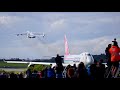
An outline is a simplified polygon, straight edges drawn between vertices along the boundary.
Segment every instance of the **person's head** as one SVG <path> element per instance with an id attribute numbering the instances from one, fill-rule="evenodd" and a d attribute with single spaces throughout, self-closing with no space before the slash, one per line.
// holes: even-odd
<path id="1" fill-rule="evenodd" d="M 78 68 L 84 68 L 85 66 L 83 62 L 80 62 L 79 66 L 78 64 Z"/>
<path id="2" fill-rule="evenodd" d="M 84 63 L 82 62 L 79 63 L 82 65 L 84 65 Z"/>
<path id="3" fill-rule="evenodd" d="M 57 54 L 57 58 L 59 55 L 60 54 Z"/>
<path id="4" fill-rule="evenodd" d="M 68 66 L 67 64 L 67 69 L 71 67 L 70 63 Z"/>
<path id="5" fill-rule="evenodd" d="M 112 45 L 113 44 L 108 44 L 108 47 L 111 47 Z"/>
<path id="6" fill-rule="evenodd" d="M 76 64 L 72 65 L 75 67 L 76 67 Z"/>
<path id="7" fill-rule="evenodd" d="M 114 41 L 116 41 L 116 38 L 114 38 Z"/>

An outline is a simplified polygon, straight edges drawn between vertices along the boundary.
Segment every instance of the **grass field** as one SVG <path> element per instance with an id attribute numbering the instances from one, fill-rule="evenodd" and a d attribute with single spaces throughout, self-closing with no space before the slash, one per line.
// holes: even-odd
<path id="1" fill-rule="evenodd" d="M 0 68 L 8 68 L 6 67 L 11 68 L 27 68 L 28 64 L 20 63 L 8 63 L 1 61 L 0 62 Z"/>

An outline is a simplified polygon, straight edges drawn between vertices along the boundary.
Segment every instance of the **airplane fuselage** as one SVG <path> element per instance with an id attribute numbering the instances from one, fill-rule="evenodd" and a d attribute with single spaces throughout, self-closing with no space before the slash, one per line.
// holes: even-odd
<path id="1" fill-rule="evenodd" d="M 36 36 L 31 32 L 27 32 L 27 37 L 30 38 L 36 38 Z"/>
<path id="2" fill-rule="evenodd" d="M 94 60 L 92 55 L 87 52 L 83 52 L 85 53 L 82 53 L 78 55 L 65 55 L 64 58 L 64 63 L 67 64 L 76 64 L 77 65 L 81 62 L 82 62 L 86 65 L 85 66 L 91 65 L 90 64 L 94 63 Z"/>

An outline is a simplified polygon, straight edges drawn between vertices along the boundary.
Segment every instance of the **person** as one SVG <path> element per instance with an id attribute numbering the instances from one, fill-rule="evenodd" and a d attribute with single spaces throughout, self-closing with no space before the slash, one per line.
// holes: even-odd
<path id="1" fill-rule="evenodd" d="M 68 78 L 75 78 L 75 71 L 73 67 L 71 67 L 68 69 L 67 76 L 68 74 Z"/>
<path id="2" fill-rule="evenodd" d="M 70 64 L 68 65 L 64 68 L 63 74 L 64 73 L 65 78 L 69 78 L 68 75 L 68 69 L 72 66 Z"/>
<path id="3" fill-rule="evenodd" d="M 114 41 L 113 44 L 109 50 L 109 51 L 111 55 L 112 68 L 111 66 L 112 70 L 111 68 L 112 74 L 113 78 L 119 66 L 120 56 L 119 52 L 120 54 L 120 48 L 119 48 L 117 43 Z"/>
<path id="4" fill-rule="evenodd" d="M 77 73 L 77 78 L 83 80 L 87 80 L 88 79 L 88 75 L 87 70 L 83 62 L 80 62 L 79 66 L 78 64 Z"/>
<path id="5" fill-rule="evenodd" d="M 23 78 L 23 74 L 22 71 L 19 75 L 19 78 L 22 79 Z"/>
<path id="6" fill-rule="evenodd" d="M 45 69 L 42 70 L 43 76 L 45 78 L 47 78 L 47 72 L 48 68 L 46 66 Z"/>
<path id="7" fill-rule="evenodd" d="M 58 53 L 55 59 L 56 64 L 58 64 L 62 65 L 62 59 L 59 55 Z"/>
<path id="8" fill-rule="evenodd" d="M 63 66 L 64 65 L 56 64 L 55 68 L 56 78 L 63 78 L 63 74 L 62 76 L 64 68 Z"/>
<path id="9" fill-rule="evenodd" d="M 52 69 L 52 64 L 50 64 L 50 66 L 47 71 L 47 77 L 50 78 L 54 78 L 55 77 L 55 73 L 53 67 Z"/>
<path id="10" fill-rule="evenodd" d="M 113 38 L 115 39 L 111 42 L 115 43 L 115 44 L 118 48 L 118 41 L 117 43 L 116 38 Z"/>
<path id="11" fill-rule="evenodd" d="M 94 60 L 94 63 L 90 65 L 90 73 L 91 75 L 90 76 L 92 80 L 95 80 L 96 78 L 96 74 L 97 70 L 96 72 L 97 66 L 96 68 L 97 64 L 97 60 Z"/>
<path id="12" fill-rule="evenodd" d="M 107 66 L 108 66 L 105 71 L 104 77 L 107 78 L 109 74 L 109 72 L 111 68 L 112 63 L 111 62 L 111 55 L 109 51 L 110 47 L 111 49 L 112 44 L 108 44 L 108 45 L 105 50 L 106 57 L 107 61 Z"/>
<path id="13" fill-rule="evenodd" d="M 30 69 L 27 69 L 26 73 L 27 77 L 27 78 L 31 78 L 32 73 Z"/>
<path id="14" fill-rule="evenodd" d="M 75 63 L 73 66 L 74 71 L 75 70 L 76 72 L 77 67 Z"/>
<path id="15" fill-rule="evenodd" d="M 110 47 L 111 49 L 112 44 L 108 44 L 108 47 L 106 47 L 105 52 L 107 60 L 107 63 L 108 67 L 111 67 L 111 55 L 109 51 Z"/>
<path id="16" fill-rule="evenodd" d="M 104 79 L 105 69 L 105 65 L 103 63 L 103 59 L 102 59 L 98 61 L 96 65 L 96 79 Z"/>
<path id="17" fill-rule="evenodd" d="M 17 78 L 17 75 L 12 72 L 10 75 L 10 78 Z"/>

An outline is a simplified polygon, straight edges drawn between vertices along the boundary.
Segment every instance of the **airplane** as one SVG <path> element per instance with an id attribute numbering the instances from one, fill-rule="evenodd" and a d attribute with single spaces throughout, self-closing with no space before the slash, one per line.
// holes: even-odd
<path id="1" fill-rule="evenodd" d="M 26 33 L 16 34 L 18 36 L 22 35 L 26 35 L 28 39 L 29 38 L 36 38 L 38 36 L 42 36 L 44 39 L 45 35 L 44 33 L 39 33 L 27 31 Z"/>
<path id="2" fill-rule="evenodd" d="M 76 55 L 72 55 L 70 54 L 67 40 L 66 36 L 65 34 L 64 39 L 65 43 L 64 41 L 65 45 L 65 49 L 64 62 L 66 64 L 76 64 L 77 65 L 81 62 L 82 62 L 86 65 L 84 66 L 87 66 L 94 63 L 94 59 L 92 55 L 88 52 L 84 52 L 80 54 Z"/>
<path id="3" fill-rule="evenodd" d="M 81 62 L 82 62 L 86 65 L 84 66 L 88 66 L 92 64 L 93 62 L 94 64 L 94 59 L 92 55 L 88 52 L 84 52 L 80 54 L 76 55 L 71 55 L 69 52 L 69 50 L 66 36 L 65 34 L 64 40 L 65 42 L 64 41 L 65 47 L 65 54 L 63 58 L 64 63 L 63 61 L 62 65 L 65 66 L 72 65 L 72 67 L 75 63 L 76 65 L 76 66 Z M 28 67 L 34 64 L 50 65 L 51 63 L 52 67 L 56 65 L 56 63 L 54 63 L 48 62 L 50 63 L 44 62 L 31 62 L 17 61 L 5 61 L 8 63 L 28 63 Z"/>

